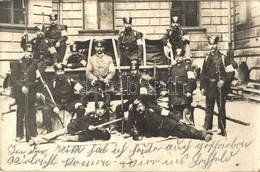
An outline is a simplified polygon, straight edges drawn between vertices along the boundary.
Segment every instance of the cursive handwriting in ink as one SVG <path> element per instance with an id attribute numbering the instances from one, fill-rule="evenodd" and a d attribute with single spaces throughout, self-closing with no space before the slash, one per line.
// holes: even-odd
<path id="1" fill-rule="evenodd" d="M 21 150 L 18 148 L 17 147 L 16 143 L 15 145 L 11 144 L 12 145 L 9 145 L 8 149 L 8 153 L 9 155 L 18 154 L 24 154 L 28 151 Z"/>
<path id="2" fill-rule="evenodd" d="M 62 163 L 64 163 L 64 167 L 73 166 L 82 166 L 86 167 L 93 166 L 99 166 L 106 167 L 111 165 L 112 161 L 102 160 L 96 160 L 80 161 L 78 160 L 74 157 L 70 158 L 65 159 L 67 160 L 62 160 Z"/>
<path id="3" fill-rule="evenodd" d="M 111 153 L 116 154 L 116 158 L 118 158 L 123 154 L 125 153 L 128 148 L 127 142 L 125 142 L 122 148 L 117 148 L 117 143 L 115 143 L 115 147 L 111 152 Z"/>
<path id="4" fill-rule="evenodd" d="M 84 151 L 85 147 L 86 146 L 80 145 L 73 145 L 63 146 L 57 145 L 56 150 L 54 150 L 58 152 L 56 153 L 64 153 L 75 154 L 79 154 Z"/>
<path id="5" fill-rule="evenodd" d="M 130 152 L 129 157 L 131 157 L 135 155 L 135 154 L 139 154 L 142 155 L 150 153 L 161 150 L 161 147 L 158 147 L 153 144 L 154 143 L 149 143 L 147 144 L 136 144 L 133 150 L 131 151 L 130 149 L 131 154 Z"/>
<path id="6" fill-rule="evenodd" d="M 108 144 L 103 145 L 93 144 L 91 149 L 88 153 L 87 151 L 87 156 L 90 156 L 94 153 L 107 153 L 108 151 Z"/>

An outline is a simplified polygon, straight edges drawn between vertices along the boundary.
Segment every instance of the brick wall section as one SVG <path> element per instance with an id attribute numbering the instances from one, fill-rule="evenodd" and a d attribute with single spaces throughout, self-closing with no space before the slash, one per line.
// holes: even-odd
<path id="1" fill-rule="evenodd" d="M 146 38 L 151 39 L 160 39 L 165 32 L 169 27 L 170 21 L 170 5 L 169 1 L 167 2 L 163 1 L 157 2 L 153 1 L 149 2 L 133 2 L 129 3 L 125 2 L 117 2 L 116 0 L 115 5 L 115 29 L 122 30 L 123 28 L 123 23 L 122 18 L 125 17 L 132 17 L 133 19 L 133 28 L 138 31 L 144 33 Z"/>
<path id="2" fill-rule="evenodd" d="M 233 43 L 234 42 L 236 48 L 235 51 L 235 59 L 239 64 L 242 62 L 246 62 L 249 68 L 249 69 L 255 66 L 260 66 L 260 36 L 259 38 L 260 32 L 260 3 L 256 1 L 252 1 L 251 4 L 246 4 L 242 2 L 237 2 L 236 4 L 232 3 L 231 10 L 232 8 L 232 16 L 230 17 L 234 18 L 235 17 L 236 22 L 234 27 L 234 23 L 233 19 L 231 22 L 232 28 Z M 250 79 L 260 81 L 260 71 L 258 70 L 252 70 L 250 74 Z M 249 12 L 251 16 L 245 23 L 241 22 L 244 17 L 245 13 L 244 10 L 246 9 L 242 7 L 246 5 L 250 6 L 249 7 Z"/>

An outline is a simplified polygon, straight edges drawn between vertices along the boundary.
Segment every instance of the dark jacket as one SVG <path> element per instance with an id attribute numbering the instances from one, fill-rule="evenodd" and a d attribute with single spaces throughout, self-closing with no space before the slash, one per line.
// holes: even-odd
<path id="1" fill-rule="evenodd" d="M 229 58 L 221 53 L 221 52 L 217 50 L 217 51 L 214 55 L 210 54 L 206 57 L 203 63 L 201 76 L 200 81 L 200 89 L 204 89 L 205 91 L 205 95 L 210 98 L 217 98 L 218 94 L 218 92 L 217 83 L 220 79 L 224 81 L 224 85 L 221 89 L 223 95 L 227 95 L 231 90 L 230 89 L 231 83 L 234 78 L 235 72 L 233 69 L 233 67 Z M 219 74 L 217 71 L 219 68 Z"/>

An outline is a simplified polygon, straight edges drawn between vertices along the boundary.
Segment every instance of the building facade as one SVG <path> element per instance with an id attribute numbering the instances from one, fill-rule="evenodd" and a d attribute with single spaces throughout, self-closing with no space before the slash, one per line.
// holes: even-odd
<path id="1" fill-rule="evenodd" d="M 26 25 L 30 33 L 29 37 L 34 37 L 32 28 L 37 24 L 49 24 L 48 14 L 57 13 L 59 17 L 59 23 L 68 26 L 68 30 L 69 39 L 67 43 L 69 44 L 75 41 L 83 41 L 91 37 L 102 36 L 117 38 L 119 31 L 123 29 L 122 17 L 133 17 L 133 28 L 143 33 L 146 39 L 160 39 L 170 26 L 171 16 L 176 15 L 181 16 L 183 29 L 187 30 L 191 43 L 191 57 L 197 65 L 201 66 L 202 62 L 208 51 L 207 36 L 216 35 L 220 37 L 220 49 L 225 54 L 228 48 L 228 42 L 232 42 L 233 47 L 235 51 L 235 59 L 238 63 L 245 61 L 251 69 L 250 77 L 254 80 L 259 80 L 260 76 L 257 67 L 260 63 L 260 43 L 259 39 L 260 31 L 260 13 L 259 9 L 260 5 L 260 1 L 218 1 L 202 0 L 192 1 L 158 0 L 0 0 L 0 9 L 1 13 L 0 22 L 0 64 L 9 60 L 20 58 L 22 51 L 20 47 L 20 39 Z"/>

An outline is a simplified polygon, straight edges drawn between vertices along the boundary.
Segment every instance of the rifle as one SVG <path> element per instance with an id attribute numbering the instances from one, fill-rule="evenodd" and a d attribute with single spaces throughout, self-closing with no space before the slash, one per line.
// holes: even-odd
<path id="1" fill-rule="evenodd" d="M 120 90 L 121 106 L 121 113 L 124 113 L 124 106 L 123 91 L 123 83 L 122 78 L 123 80 L 122 76 L 122 72 L 120 68 L 120 60 L 119 62 L 117 51 L 115 41 L 113 37 L 112 42 L 113 46 L 116 60 L 116 62 L 118 69 L 119 74 Z M 124 132 L 124 122 L 122 119 L 122 135 Z"/>
<path id="2" fill-rule="evenodd" d="M 41 74 L 38 70 L 36 71 L 39 76 L 42 83 L 44 87 L 47 91 L 51 99 L 56 106 L 56 103 L 48 86 L 44 80 L 43 79 Z M 64 124 L 61 119 L 59 115 L 60 114 L 57 114 L 58 118 L 61 123 L 63 128 L 65 127 Z"/>
<path id="3" fill-rule="evenodd" d="M 105 122 L 105 123 L 94 126 L 96 128 L 101 128 L 102 127 L 116 122 L 125 120 L 125 117 L 121 118 L 111 121 L 107 122 Z M 87 129 L 83 130 L 82 130 L 75 133 L 76 134 L 78 134 L 86 130 Z"/>
<path id="4" fill-rule="evenodd" d="M 25 32 L 27 32 L 27 18 L 26 13 L 25 0 L 22 0 L 22 5 L 24 18 L 25 26 Z M 28 40 L 28 35 L 29 34 L 25 35 L 26 43 L 28 43 L 29 39 Z"/>
<path id="5" fill-rule="evenodd" d="M 218 88 L 219 94 L 219 114 L 218 114 L 220 125 L 221 123 L 221 132 L 224 132 L 224 136 L 228 136 L 227 135 L 224 124 L 223 123 L 221 119 L 223 118 L 220 118 L 224 115 L 220 113 L 222 113 L 223 106 L 222 108 L 222 92 L 221 88 Z M 221 79 L 220 67 L 218 66 L 216 66 L 216 74 L 218 74 L 218 81 L 222 80 Z"/>
<path id="6" fill-rule="evenodd" d="M 29 104 L 29 84 L 28 74 L 28 69 L 24 74 L 24 77 L 25 87 L 28 88 L 28 93 L 26 94 L 25 95 L 25 124 L 26 138 L 26 142 L 29 142 L 30 138 L 31 139 L 28 123 L 28 122 L 29 106 L 28 108 Z M 27 68 L 29 69 L 31 67 Z"/>

